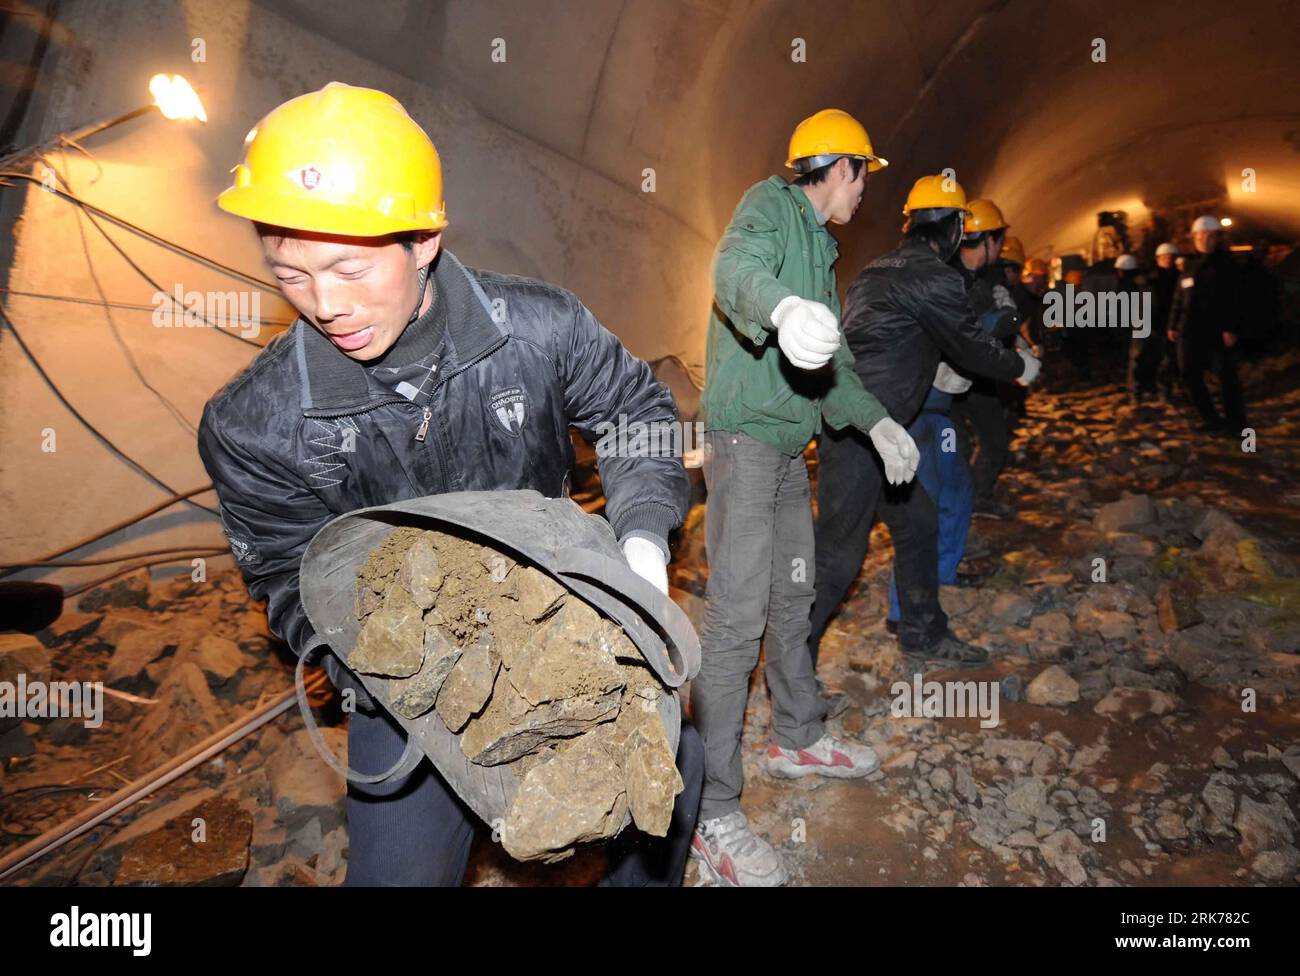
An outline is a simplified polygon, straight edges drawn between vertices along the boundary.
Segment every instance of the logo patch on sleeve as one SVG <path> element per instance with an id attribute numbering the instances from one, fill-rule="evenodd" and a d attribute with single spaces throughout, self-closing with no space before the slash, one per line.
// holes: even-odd
<path id="1" fill-rule="evenodd" d="M 527 402 L 523 389 L 519 387 L 511 387 L 493 392 L 489 402 L 489 408 L 499 425 L 512 435 L 518 436 L 525 422 L 527 411 Z"/>

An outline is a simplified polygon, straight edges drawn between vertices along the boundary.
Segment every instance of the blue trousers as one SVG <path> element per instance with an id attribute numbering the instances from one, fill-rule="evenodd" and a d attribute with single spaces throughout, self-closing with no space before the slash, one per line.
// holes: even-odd
<path id="1" fill-rule="evenodd" d="M 460 886 L 464 877 L 479 819 L 461 800 L 426 759 L 406 778 L 376 786 L 349 785 L 346 803 L 350 853 L 344 886 Z M 607 845 L 608 867 L 602 886 L 680 886 L 698 812 L 703 776 L 703 746 L 696 728 L 683 720 L 676 762 L 686 788 L 677 797 L 666 838 L 647 836 L 631 825 Z M 363 773 L 375 772 L 390 767 L 404 751 L 405 732 L 383 711 L 366 712 L 359 709 L 350 716 L 348 730 L 349 764 Z"/>
<path id="2" fill-rule="evenodd" d="M 955 585 L 957 568 L 963 557 L 972 516 L 973 482 L 968 462 L 958 446 L 954 423 L 947 415 L 931 411 L 923 411 L 908 429 L 921 454 L 916 477 L 935 504 L 938 516 L 938 578 L 941 585 Z M 897 622 L 900 618 L 900 609 L 895 578 L 891 572 L 888 620 Z"/>

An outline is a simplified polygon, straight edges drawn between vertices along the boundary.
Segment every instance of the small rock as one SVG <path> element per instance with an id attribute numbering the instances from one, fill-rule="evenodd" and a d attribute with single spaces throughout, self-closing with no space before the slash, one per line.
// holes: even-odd
<path id="1" fill-rule="evenodd" d="M 1026 700 L 1031 704 L 1043 706 L 1064 706 L 1079 700 L 1079 685 L 1061 666 L 1054 665 L 1047 668 L 1031 681 L 1026 691 Z"/>
<path id="2" fill-rule="evenodd" d="M 1126 496 L 1117 501 L 1102 505 L 1098 510 L 1093 521 L 1093 527 L 1102 532 L 1112 532 L 1149 525 L 1156 520 L 1155 508 L 1150 497 L 1144 494 Z"/>
<path id="3" fill-rule="evenodd" d="M 1300 851 L 1288 844 L 1275 849 L 1259 853 L 1252 862 L 1251 869 L 1256 873 L 1269 880 L 1282 881 L 1291 879 L 1300 873 Z"/>

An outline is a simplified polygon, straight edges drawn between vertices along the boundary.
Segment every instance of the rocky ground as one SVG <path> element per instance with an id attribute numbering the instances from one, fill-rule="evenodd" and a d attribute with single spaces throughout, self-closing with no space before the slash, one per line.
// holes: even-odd
<path id="1" fill-rule="evenodd" d="M 898 716 L 891 685 L 914 680 L 883 624 L 891 555 L 886 528 L 878 524 L 864 570 L 822 647 L 822 678 L 846 691 L 856 704 L 832 728 L 871 744 L 882 756 L 883 769 L 865 782 L 769 780 L 758 769 L 770 711 L 762 683 L 755 681 L 747 724 L 745 813 L 785 854 L 798 883 L 1017 885 L 1295 884 L 1300 878 L 1300 581 L 1295 574 L 1300 545 L 1300 399 L 1294 381 L 1300 362 L 1294 355 L 1245 371 L 1257 431 L 1252 453 L 1238 441 L 1195 434 L 1180 411 L 1165 404 L 1134 409 L 1116 389 L 1031 395 L 999 493 L 1017 514 L 1003 521 L 976 520 L 965 568 L 984 574 L 980 587 L 945 588 L 941 598 L 959 635 L 990 648 L 994 665 L 981 671 L 929 672 L 923 680 L 996 681 L 1001 692 L 997 727 L 982 728 L 978 718 Z M 702 582 L 686 559 L 679 584 L 701 594 Z"/>
<path id="2" fill-rule="evenodd" d="M 982 728 L 979 717 L 901 717 L 893 683 L 913 680 L 882 620 L 891 549 L 880 526 L 864 570 L 823 645 L 823 678 L 849 693 L 854 705 L 832 724 L 838 732 L 871 743 L 885 766 L 867 781 L 773 781 L 758 770 L 770 712 L 761 674 L 756 674 L 745 733 L 747 784 L 742 804 L 752 823 L 787 855 L 796 884 L 1294 884 L 1300 876 L 1300 586 L 1295 567 L 1300 548 L 1300 395 L 1293 388 L 1300 360 L 1293 355 L 1247 369 L 1255 444 L 1193 434 L 1179 412 L 1165 405 L 1134 410 L 1113 390 L 1032 394 L 1001 489 L 1016 517 L 975 523 L 967 567 L 984 574 L 979 588 L 949 588 L 941 595 L 958 634 L 991 648 L 995 663 L 983 671 L 926 674 L 924 680 L 997 682 L 998 724 Z M 0 637 L 0 676 L 106 682 L 105 722 L 92 730 L 76 719 L 0 721 L 0 857 L 291 686 L 289 660 L 233 571 L 203 580 L 151 581 L 143 573 L 86 594 L 48 631 Z M 315 754 L 294 710 L 9 881 L 19 884 L 151 884 L 336 885 L 346 872 L 343 783 Z M 601 854 L 589 851 L 557 866 L 516 864 L 483 834 L 471 864 L 469 884 L 591 884 L 601 873 Z M 674 565 L 675 593 L 695 617 L 703 590 L 702 508 L 693 510 Z M 325 706 L 326 737 L 340 754 L 346 741 L 337 702 Z"/>

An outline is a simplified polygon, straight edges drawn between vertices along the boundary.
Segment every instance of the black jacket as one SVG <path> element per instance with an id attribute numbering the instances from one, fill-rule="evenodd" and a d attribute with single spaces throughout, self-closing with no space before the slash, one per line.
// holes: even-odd
<path id="1" fill-rule="evenodd" d="M 1240 334 L 1239 273 L 1228 251 L 1221 249 L 1205 255 L 1192 255 L 1187 258 L 1185 268 L 1174 294 L 1168 325 L 1169 329 L 1179 334 L 1221 341 L 1221 332 Z"/>
<path id="2" fill-rule="evenodd" d="M 299 655 L 312 635 L 298 593 L 299 563 L 309 540 L 331 519 L 359 508 L 458 490 L 534 489 L 548 497 L 564 496 L 573 459 L 570 425 L 591 441 L 625 418 L 626 426 L 676 421 L 673 397 L 570 292 L 536 280 L 466 268 L 445 250 L 434 263 L 435 301 L 445 302 L 446 339 L 433 390 L 420 405 L 386 388 L 301 318 L 205 405 L 199 432 L 199 452 L 218 493 L 223 527 L 252 596 L 268 600 L 269 627 Z M 599 459 L 608 517 L 620 539 L 636 532 L 663 542 L 685 515 L 689 487 L 680 457 L 630 456 L 629 450 Z"/>
<path id="3" fill-rule="evenodd" d="M 905 240 L 899 247 L 869 264 L 849 287 L 843 329 L 864 386 L 885 405 L 893 419 L 906 427 L 915 419 L 932 384 L 941 357 L 964 371 L 1007 381 L 1022 375 L 1024 367 L 1020 356 L 980 330 L 969 305 L 962 273 L 942 262 L 930 248 L 921 242 Z"/>

